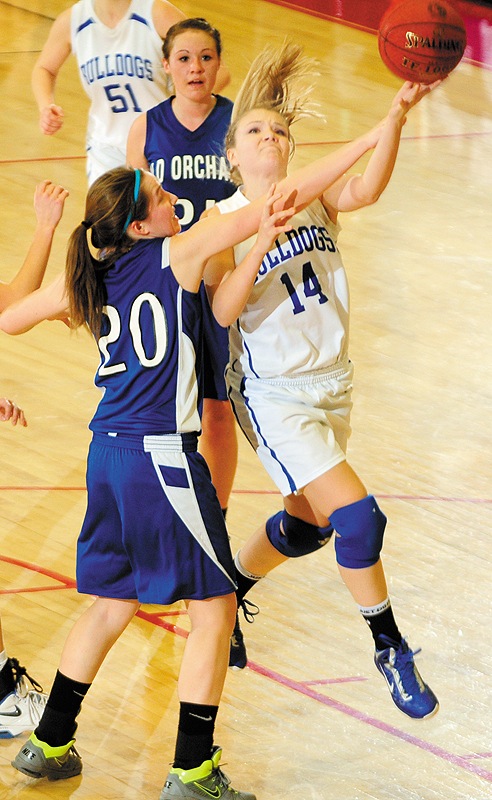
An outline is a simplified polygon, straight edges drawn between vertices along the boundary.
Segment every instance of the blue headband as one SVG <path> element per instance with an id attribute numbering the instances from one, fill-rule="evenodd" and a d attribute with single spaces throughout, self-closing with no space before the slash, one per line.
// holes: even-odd
<path id="1" fill-rule="evenodd" d="M 136 169 L 134 173 L 135 179 L 134 188 L 132 209 L 129 213 L 124 226 L 123 231 L 125 233 L 132 220 L 132 218 L 135 212 L 135 208 L 139 193 L 140 189 L 141 179 L 141 169 Z"/>

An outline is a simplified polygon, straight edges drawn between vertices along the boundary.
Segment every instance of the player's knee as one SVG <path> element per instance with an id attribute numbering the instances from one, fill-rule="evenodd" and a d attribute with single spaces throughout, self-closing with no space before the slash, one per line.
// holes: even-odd
<path id="1" fill-rule="evenodd" d="M 266 530 L 268 538 L 273 547 L 282 554 L 290 558 L 302 556 L 315 551 L 327 544 L 333 532 L 331 525 L 322 528 L 311 524 L 291 515 L 284 510 L 269 518 L 266 524 Z"/>
<path id="2" fill-rule="evenodd" d="M 335 545 L 336 556 L 338 564 L 344 567 L 355 569 L 360 569 L 372 566 L 379 560 L 387 518 L 380 509 L 374 497 L 370 495 L 361 500 L 336 510 L 331 516 L 330 520 L 336 532 Z"/>

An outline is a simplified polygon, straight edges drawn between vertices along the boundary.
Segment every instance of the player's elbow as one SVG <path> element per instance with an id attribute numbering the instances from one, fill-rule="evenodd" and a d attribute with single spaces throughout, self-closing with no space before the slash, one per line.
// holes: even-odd
<path id="1" fill-rule="evenodd" d="M 1 331 L 9 335 L 18 335 L 30 329 L 21 325 L 14 315 L 13 316 L 8 309 L 1 314 L 0 315 L 0 331 Z"/>
<path id="2" fill-rule="evenodd" d="M 375 204 L 379 199 L 381 195 L 383 190 L 379 190 L 381 191 L 373 191 L 369 193 L 365 196 L 363 205 L 365 206 L 369 206 Z"/>
<path id="3" fill-rule="evenodd" d="M 226 309 L 222 308 L 217 304 L 212 307 L 213 314 L 216 321 L 220 326 L 224 328 L 228 328 L 235 320 L 230 318 L 230 314 L 228 313 Z"/>

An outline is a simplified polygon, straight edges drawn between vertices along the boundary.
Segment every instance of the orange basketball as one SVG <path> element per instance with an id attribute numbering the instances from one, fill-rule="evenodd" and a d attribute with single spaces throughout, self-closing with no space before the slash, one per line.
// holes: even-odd
<path id="1" fill-rule="evenodd" d="M 378 34 L 378 45 L 381 58 L 393 74 L 404 80 L 422 83 L 430 83 L 449 74 L 457 65 L 463 56 L 466 44 L 466 32 L 463 20 L 457 10 L 446 0 L 404 0 L 391 5 L 385 13 L 380 23 Z"/>

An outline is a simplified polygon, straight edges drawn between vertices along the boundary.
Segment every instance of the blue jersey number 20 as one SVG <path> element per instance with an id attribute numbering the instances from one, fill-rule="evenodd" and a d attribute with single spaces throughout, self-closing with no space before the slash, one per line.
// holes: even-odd
<path id="1" fill-rule="evenodd" d="M 134 351 L 141 365 L 146 368 L 152 368 L 161 363 L 166 354 L 168 342 L 166 317 L 164 310 L 158 299 L 152 293 L 143 293 L 134 300 L 130 312 L 128 328 L 131 336 Z M 108 305 L 104 308 L 104 312 L 109 322 L 109 332 L 105 335 L 100 337 L 98 343 L 103 359 L 102 363 L 98 370 L 99 376 L 103 377 L 126 371 L 128 366 L 123 362 L 111 364 L 110 345 L 118 341 L 122 328 L 120 316 L 116 308 Z M 152 314 L 155 340 L 154 351 L 149 354 L 145 350 L 140 323 L 140 313 L 145 303 Z"/>

